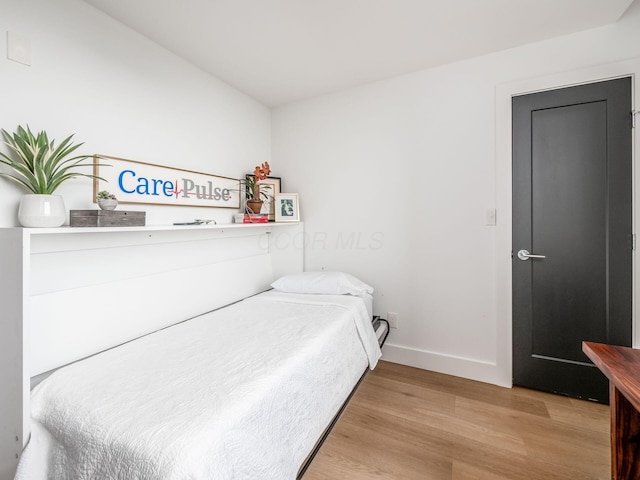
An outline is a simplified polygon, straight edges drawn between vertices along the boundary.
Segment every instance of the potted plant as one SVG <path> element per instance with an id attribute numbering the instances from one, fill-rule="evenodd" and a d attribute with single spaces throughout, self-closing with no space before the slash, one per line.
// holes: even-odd
<path id="1" fill-rule="evenodd" d="M 246 205 L 248 213 L 259 214 L 264 203 L 262 199 L 263 198 L 267 199 L 268 197 L 265 192 L 261 191 L 260 186 L 258 182 L 267 178 L 271 171 L 268 162 L 265 162 L 260 165 L 256 166 L 254 170 L 254 176 L 252 177 L 247 176 L 245 180 Z"/>
<path id="2" fill-rule="evenodd" d="M 94 175 L 82 173 L 74 170 L 78 167 L 93 166 L 93 163 L 83 163 L 90 155 L 72 155 L 83 143 L 75 144 L 71 142 L 73 135 L 66 138 L 57 146 L 54 139 L 50 140 L 44 130 L 35 135 L 27 125 L 27 129 L 19 125 L 13 135 L 2 129 L 5 144 L 10 148 L 9 155 L 0 152 L 0 162 L 10 167 L 13 173 L 0 172 L 1 175 L 21 185 L 32 193 L 23 196 L 20 203 L 18 218 L 21 224 L 26 227 L 53 227 L 62 225 L 66 219 L 66 212 L 62 196 L 52 195 L 62 183 L 73 177 L 80 176 L 99 178 Z"/>
<path id="3" fill-rule="evenodd" d="M 96 195 L 96 200 L 101 210 L 113 210 L 118 206 L 118 201 L 115 195 L 105 190 L 98 192 L 97 197 Z"/>

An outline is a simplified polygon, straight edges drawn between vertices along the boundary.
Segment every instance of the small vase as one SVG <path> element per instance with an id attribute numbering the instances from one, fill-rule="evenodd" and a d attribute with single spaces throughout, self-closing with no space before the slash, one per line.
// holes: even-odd
<path id="1" fill-rule="evenodd" d="M 252 200 L 247 200 L 246 204 L 249 211 L 254 214 L 258 214 L 260 213 L 262 208 L 263 202 L 264 201 L 260 200 L 250 199 Z"/>
<path id="2" fill-rule="evenodd" d="M 37 194 L 26 194 L 21 199 L 18 212 L 18 219 L 21 225 L 25 227 L 58 227 L 64 224 L 66 220 L 66 210 L 62 196 L 57 195 Z"/>
<path id="3" fill-rule="evenodd" d="M 118 205 L 118 200 L 116 199 L 98 199 L 98 204 L 101 210 L 114 210 Z"/>

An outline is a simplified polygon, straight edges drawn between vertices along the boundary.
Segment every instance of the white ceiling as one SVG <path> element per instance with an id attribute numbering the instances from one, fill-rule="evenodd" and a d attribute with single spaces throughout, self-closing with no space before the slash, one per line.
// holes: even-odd
<path id="1" fill-rule="evenodd" d="M 616 22 L 634 0 L 84 0 L 90 4 L 180 56 L 270 107 L 503 49 Z"/>

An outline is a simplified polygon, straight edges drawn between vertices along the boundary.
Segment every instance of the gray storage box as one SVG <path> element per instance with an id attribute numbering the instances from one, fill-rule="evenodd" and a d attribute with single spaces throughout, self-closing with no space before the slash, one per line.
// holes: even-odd
<path id="1" fill-rule="evenodd" d="M 146 212 L 142 211 L 104 210 L 70 210 L 70 227 L 114 227 L 137 226 L 145 226 L 146 217 Z"/>

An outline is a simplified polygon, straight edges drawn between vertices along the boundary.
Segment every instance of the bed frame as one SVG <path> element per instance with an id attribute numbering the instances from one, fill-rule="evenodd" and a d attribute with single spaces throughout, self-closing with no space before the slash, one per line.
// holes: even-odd
<path id="1" fill-rule="evenodd" d="M 5 280 L 0 291 L 2 310 L 0 344 L 0 480 L 12 479 L 21 453 L 29 438 L 31 379 L 64 365 L 165 327 L 268 289 L 273 279 L 285 274 L 303 271 L 303 223 L 283 224 L 263 224 L 175 227 L 72 228 L 68 227 L 48 229 L 0 228 L 0 270 Z"/>
<path id="2" fill-rule="evenodd" d="M 325 441 L 340 418 L 361 383 L 369 371 L 369 368 L 366 368 L 347 398 L 321 436 L 316 443 L 313 449 L 303 463 L 296 476 L 296 480 L 301 480 L 304 475 Z M 373 326 L 381 349 L 389 335 L 390 327 L 389 322 L 385 319 L 383 319 L 378 316 L 374 316 L 372 320 Z"/>

